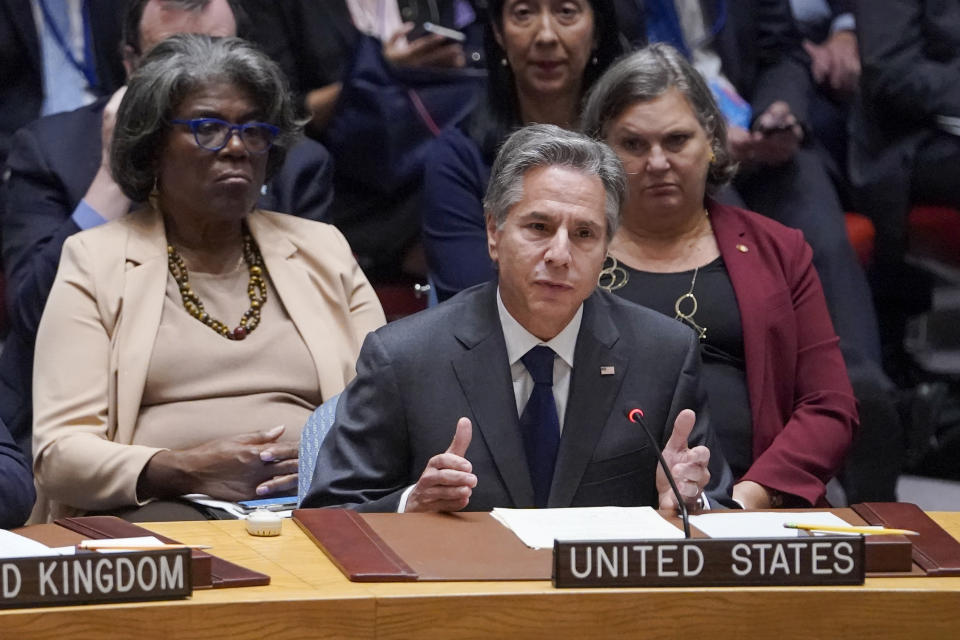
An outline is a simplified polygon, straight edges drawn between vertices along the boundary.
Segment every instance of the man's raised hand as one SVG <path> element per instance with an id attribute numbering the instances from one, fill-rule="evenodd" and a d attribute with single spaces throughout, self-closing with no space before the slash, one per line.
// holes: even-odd
<path id="1" fill-rule="evenodd" d="M 454 438 L 446 451 L 432 457 L 408 497 L 404 512 L 457 511 L 466 508 L 478 479 L 472 472 L 472 464 L 464 457 L 472 437 L 472 423 L 467 417 L 461 417 L 457 423 Z"/>

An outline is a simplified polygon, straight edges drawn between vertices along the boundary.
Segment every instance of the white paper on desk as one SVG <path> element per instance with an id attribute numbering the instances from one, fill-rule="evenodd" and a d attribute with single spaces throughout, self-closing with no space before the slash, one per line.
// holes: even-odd
<path id="1" fill-rule="evenodd" d="M 838 526 L 852 526 L 848 522 L 830 512 L 747 512 L 733 510 L 729 511 L 708 513 L 689 517 L 691 524 L 711 538 L 790 538 L 808 535 L 806 531 L 784 528 L 784 523 L 796 523 Z"/>
<path id="2" fill-rule="evenodd" d="M 530 548 L 553 548 L 555 540 L 585 540 L 594 541 L 683 538 L 683 532 L 663 518 L 652 507 L 584 507 L 586 508 L 523 509 L 494 508 L 491 515 L 518 536 Z"/>
<path id="3" fill-rule="evenodd" d="M 0 529 L 0 558 L 7 559 L 15 558 L 49 556 L 64 555 L 59 549 L 51 548 L 41 543 L 6 530 Z"/>

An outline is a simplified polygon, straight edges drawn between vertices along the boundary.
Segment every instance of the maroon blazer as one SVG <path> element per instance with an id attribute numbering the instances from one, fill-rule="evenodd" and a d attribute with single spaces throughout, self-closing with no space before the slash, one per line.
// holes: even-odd
<path id="1" fill-rule="evenodd" d="M 824 500 L 826 483 L 840 468 L 859 423 L 857 407 L 819 279 L 812 263 L 812 251 L 800 232 L 753 212 L 708 201 L 711 224 L 736 296 L 742 320 L 746 375 L 753 425 L 753 463 L 743 478 L 777 491 L 799 497 L 813 505 Z"/>

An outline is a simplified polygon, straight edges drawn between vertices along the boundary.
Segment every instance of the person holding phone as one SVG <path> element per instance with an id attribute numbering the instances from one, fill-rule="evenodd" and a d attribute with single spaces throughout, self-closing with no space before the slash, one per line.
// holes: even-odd
<path id="1" fill-rule="evenodd" d="M 423 234 L 428 267 L 440 301 L 472 285 L 491 280 L 496 274 L 488 252 L 482 202 L 489 177 L 490 167 L 500 144 L 512 130 L 529 123 L 551 124 L 574 130 L 578 128 L 582 95 L 622 51 L 613 0 L 491 0 L 484 38 L 488 76 L 487 98 L 461 127 L 446 130 L 431 144 L 424 175 Z"/>
<path id="2" fill-rule="evenodd" d="M 423 171 L 422 150 L 435 133 L 432 126 L 445 127 L 445 114 L 437 114 L 434 104 L 469 104 L 482 81 L 474 68 L 482 65 L 482 52 L 479 47 L 483 2 L 472 0 L 245 0 L 244 5 L 256 23 L 252 37 L 286 72 L 309 118 L 306 134 L 324 143 L 335 159 L 334 198 L 328 219 L 344 233 L 365 272 L 373 277 L 395 278 L 400 273 L 418 276 L 425 272 L 420 243 L 420 198 Z M 462 44 L 422 29 L 427 22 L 464 33 L 468 40 Z M 430 86 L 429 95 L 413 96 L 422 85 Z M 405 81 L 397 76 L 421 78 L 423 84 Z M 384 159 L 382 150 L 390 148 L 390 157 Z"/>

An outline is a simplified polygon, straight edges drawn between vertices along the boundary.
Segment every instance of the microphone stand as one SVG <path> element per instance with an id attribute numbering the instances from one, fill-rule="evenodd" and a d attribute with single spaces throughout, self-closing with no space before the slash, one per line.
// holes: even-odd
<path id="1" fill-rule="evenodd" d="M 679 491 L 674 478 L 662 455 L 660 447 L 645 423 L 643 411 L 637 408 L 627 410 L 626 416 L 630 422 L 639 425 L 649 440 L 658 459 L 659 463 L 664 471 L 669 484 L 678 503 L 685 538 L 691 539 L 688 510 L 685 503 Z"/>

